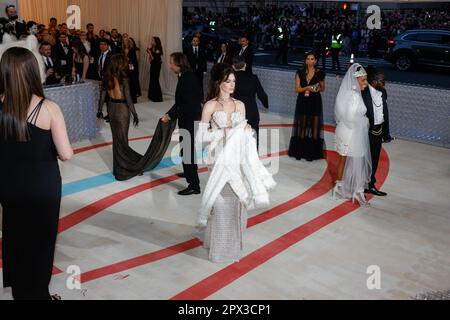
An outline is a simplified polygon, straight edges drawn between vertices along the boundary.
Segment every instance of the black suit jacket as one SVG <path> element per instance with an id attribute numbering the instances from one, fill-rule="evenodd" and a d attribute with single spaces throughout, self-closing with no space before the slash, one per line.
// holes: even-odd
<path id="1" fill-rule="evenodd" d="M 96 63 L 97 71 L 98 69 L 97 75 L 99 78 L 99 80 L 102 80 L 107 66 L 113 54 L 111 51 L 108 51 L 105 61 L 102 68 L 99 63 L 100 63 L 100 59 L 102 55 L 102 53 L 100 53 L 97 59 Z"/>
<path id="2" fill-rule="evenodd" d="M 253 65 L 254 52 L 252 47 L 249 45 L 245 50 L 242 55 L 244 57 L 247 67 L 246 66 L 246 71 L 250 73 L 253 73 L 252 67 Z M 238 53 L 239 54 L 242 48 L 241 48 Z"/>
<path id="3" fill-rule="evenodd" d="M 382 90 L 383 108 L 384 119 L 383 128 L 383 138 L 384 140 L 389 139 L 390 135 L 389 114 L 387 100 L 387 93 L 385 89 Z M 372 97 L 370 93 L 370 89 L 368 86 L 362 93 L 363 99 L 367 109 L 367 114 L 365 115 L 369 118 L 370 125 L 371 130 L 374 126 L 374 119 L 373 104 Z"/>
<path id="4" fill-rule="evenodd" d="M 227 53 L 223 62 L 224 63 L 225 63 L 231 66 L 232 64 L 232 58 L 230 54 L 228 53 Z M 222 54 L 220 53 L 215 61 L 215 64 L 219 63 L 219 59 L 220 59 Z"/>
<path id="5" fill-rule="evenodd" d="M 14 30 L 8 30 L 8 32 L 12 35 L 16 36 L 17 39 L 20 40 L 21 36 L 27 35 L 27 31 L 25 22 L 22 22 L 16 21 Z M 0 24 L 3 26 L 2 31 L 0 35 L 0 44 L 3 40 L 3 36 L 5 32 L 7 32 L 8 25 L 10 21 L 7 18 L 3 17 L 4 18 L 0 18 Z"/>
<path id="6" fill-rule="evenodd" d="M 244 71 L 237 71 L 236 74 L 236 85 L 235 89 L 234 98 L 241 101 L 245 104 L 246 112 L 246 117 L 250 124 L 259 124 L 260 120 L 260 116 L 259 111 L 256 100 L 256 95 L 262 103 L 265 108 L 269 108 L 268 96 L 264 90 L 257 76 L 248 72 Z"/>
<path id="7" fill-rule="evenodd" d="M 112 37 L 110 41 L 111 45 L 111 50 L 113 54 L 118 54 L 122 53 L 122 43 L 119 39 L 113 40 Z"/>
<path id="8" fill-rule="evenodd" d="M 54 72 L 57 72 L 57 68 L 56 70 L 57 65 L 57 61 L 52 57 L 50 57 L 51 63 L 52 61 L 53 66 L 49 65 L 47 65 L 46 58 L 47 57 L 42 56 L 42 59 L 44 59 L 45 71 L 47 72 L 48 70 L 53 68 Z M 61 80 L 56 78 L 56 75 L 54 74 L 47 77 L 46 76 L 46 80 L 45 85 L 52 85 L 60 83 Z"/>
<path id="9" fill-rule="evenodd" d="M 178 124 L 180 128 L 186 129 L 193 133 L 194 131 L 194 122 L 201 120 L 202 106 L 201 107 L 202 99 L 202 94 L 200 85 L 194 73 L 190 71 L 181 74 L 178 81 L 175 96 L 175 104 L 168 113 L 168 114 L 172 120 L 178 119 Z"/>
<path id="10" fill-rule="evenodd" d="M 207 71 L 207 60 L 205 50 L 200 47 L 199 46 L 198 58 L 194 53 L 193 48 L 194 47 L 190 46 L 185 53 L 186 55 L 192 70 L 196 75 L 203 75 L 203 73 Z"/>
<path id="11" fill-rule="evenodd" d="M 67 55 L 64 50 L 64 49 L 61 44 L 61 43 L 58 42 L 52 49 L 52 55 L 56 60 L 56 69 L 57 73 L 61 76 L 71 75 L 73 64 L 73 52 L 69 45 L 68 47 L 69 49 Z"/>

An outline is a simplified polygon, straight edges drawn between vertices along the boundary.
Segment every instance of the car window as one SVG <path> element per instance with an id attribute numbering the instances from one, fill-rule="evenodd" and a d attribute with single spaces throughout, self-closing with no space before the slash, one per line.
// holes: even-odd
<path id="1" fill-rule="evenodd" d="M 442 44 L 443 42 L 443 35 L 437 34 L 418 34 L 416 39 L 415 41 L 431 43 Z"/>
<path id="2" fill-rule="evenodd" d="M 406 40 L 415 41 L 417 37 L 417 34 L 410 34 L 406 36 L 405 35 L 404 40 Z"/>

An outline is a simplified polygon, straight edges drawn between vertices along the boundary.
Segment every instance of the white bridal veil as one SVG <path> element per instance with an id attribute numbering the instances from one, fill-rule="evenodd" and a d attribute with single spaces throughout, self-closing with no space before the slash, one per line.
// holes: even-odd
<path id="1" fill-rule="evenodd" d="M 369 139 L 369 122 L 366 116 L 367 110 L 363 100 L 357 78 L 368 74 L 360 64 L 354 64 L 349 69 L 342 82 L 336 101 L 335 110 L 336 120 L 338 124 L 336 131 L 337 140 L 346 141 L 346 153 L 347 159 L 343 179 L 343 195 L 347 198 L 352 198 L 357 192 L 362 192 L 367 188 L 370 181 L 372 168 Z M 345 135 L 345 137 L 337 137 L 340 135 Z"/>

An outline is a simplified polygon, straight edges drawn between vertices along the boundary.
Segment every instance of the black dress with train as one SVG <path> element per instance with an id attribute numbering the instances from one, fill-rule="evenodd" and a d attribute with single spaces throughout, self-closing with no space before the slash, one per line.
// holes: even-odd
<path id="1" fill-rule="evenodd" d="M 160 84 L 160 76 L 162 64 L 162 59 L 161 54 L 156 52 L 157 51 L 152 50 L 153 59 L 151 63 L 150 72 L 150 79 L 148 95 L 149 100 L 156 102 L 163 102 L 162 90 Z"/>
<path id="2" fill-rule="evenodd" d="M 61 178 L 57 158 L 56 148 L 53 141 L 51 131 L 40 129 L 35 125 L 44 100 L 42 100 L 30 116 L 28 120 L 28 127 L 31 139 L 27 142 L 5 141 L 0 132 L 0 203 L 3 209 L 2 228 L 3 238 L 2 245 L 3 267 L 3 281 L 4 287 L 12 287 L 13 296 L 17 300 L 51 300 L 48 288 L 51 279 L 60 210 L 61 194 Z M 2 116 L 2 106 L 0 102 L 0 119 Z"/>
<path id="3" fill-rule="evenodd" d="M 323 159 L 325 155 L 324 150 L 325 146 L 322 134 L 323 124 L 323 111 L 322 98 L 320 92 L 310 92 L 308 96 L 303 93 L 298 94 L 294 123 L 294 127 L 289 149 L 289 156 L 298 160 L 305 159 L 309 161 Z M 299 70 L 297 73 L 300 77 L 302 87 L 312 86 L 317 84 L 325 79 L 325 72 L 317 70 L 309 83 L 305 73 Z"/>
<path id="4" fill-rule="evenodd" d="M 130 147 L 128 139 L 130 120 L 130 114 L 137 118 L 137 114 L 131 96 L 128 80 L 121 84 L 122 100 L 118 100 L 110 98 L 106 90 L 102 90 L 99 105 L 99 112 L 102 112 L 104 103 L 107 101 L 107 108 L 109 116 L 113 140 L 113 173 L 117 181 L 123 181 L 128 180 L 141 174 L 145 171 L 154 169 L 160 163 L 170 144 L 172 135 L 176 127 L 176 121 L 171 121 L 167 123 L 159 122 L 149 147 L 144 155 L 139 154 Z"/>

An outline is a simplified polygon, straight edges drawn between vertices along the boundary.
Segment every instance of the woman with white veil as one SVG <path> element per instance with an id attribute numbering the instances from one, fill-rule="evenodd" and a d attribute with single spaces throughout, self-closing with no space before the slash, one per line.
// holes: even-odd
<path id="1" fill-rule="evenodd" d="M 336 147 L 337 151 L 341 157 L 338 167 L 337 181 L 333 193 L 334 198 L 338 195 L 344 198 L 355 200 L 361 205 L 368 205 L 367 201 L 364 195 L 364 191 L 367 187 L 371 176 L 371 160 L 369 138 L 368 134 L 369 128 L 369 121 L 366 116 L 367 110 L 363 100 L 361 92 L 367 87 L 367 73 L 360 64 L 354 64 L 350 68 L 344 78 L 337 97 L 335 108 L 335 113 L 337 125 L 336 132 Z"/>

